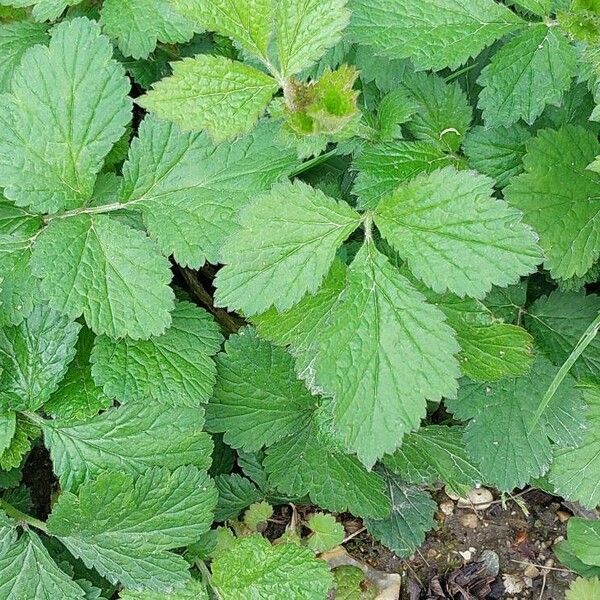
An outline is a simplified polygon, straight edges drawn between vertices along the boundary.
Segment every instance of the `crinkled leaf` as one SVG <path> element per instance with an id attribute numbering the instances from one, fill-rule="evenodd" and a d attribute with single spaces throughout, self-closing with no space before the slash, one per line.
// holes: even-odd
<path id="1" fill-rule="evenodd" d="M 587 579 L 579 578 L 572 582 L 569 589 L 566 593 L 566 600 L 594 600 L 600 596 L 600 580 L 597 576 L 593 578 Z"/>
<path id="2" fill-rule="evenodd" d="M 56 20 L 67 7 L 79 4 L 83 0 L 3 0 L 3 5 L 7 5 L 17 7 L 32 7 L 32 15 L 37 21 Z"/>
<path id="3" fill-rule="evenodd" d="M 3 411 L 0 415 L 0 455 L 10 446 L 16 431 L 17 421 L 15 412 L 7 411 Z"/>
<path id="4" fill-rule="evenodd" d="M 229 519 L 237 517 L 244 509 L 263 498 L 262 492 L 253 484 L 251 480 L 234 473 L 226 475 L 221 475 L 216 477 L 215 481 L 218 493 L 218 499 L 217 506 L 215 510 L 215 521 L 225 521 Z"/>
<path id="5" fill-rule="evenodd" d="M 184 588 L 178 589 L 170 593 L 149 591 L 149 590 L 140 591 L 122 590 L 119 594 L 119 600 L 210 600 L 204 584 L 197 580 L 191 579 Z"/>
<path id="6" fill-rule="evenodd" d="M 38 427 L 21 415 L 17 414 L 16 419 L 16 428 L 8 446 L 0 455 L 0 470 L 10 470 L 20 467 L 24 457 L 31 449 L 32 445 L 32 441 L 39 433 Z"/>

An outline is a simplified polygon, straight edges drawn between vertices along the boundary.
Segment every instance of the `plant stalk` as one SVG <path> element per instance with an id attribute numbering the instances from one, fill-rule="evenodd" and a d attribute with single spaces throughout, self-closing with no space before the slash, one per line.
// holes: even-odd
<path id="1" fill-rule="evenodd" d="M 20 522 L 34 527 L 46 533 L 47 533 L 47 528 L 46 523 L 38 519 L 19 510 L 4 500 L 0 498 L 0 507 L 8 516 L 13 518 Z"/>

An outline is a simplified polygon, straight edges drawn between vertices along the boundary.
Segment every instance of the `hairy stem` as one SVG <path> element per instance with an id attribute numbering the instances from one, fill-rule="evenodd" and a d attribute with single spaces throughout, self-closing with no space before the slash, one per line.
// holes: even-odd
<path id="1" fill-rule="evenodd" d="M 0 498 L 0 508 L 9 516 L 20 522 L 34 527 L 46 533 L 47 533 L 47 528 L 46 523 L 19 510 L 4 500 Z"/>

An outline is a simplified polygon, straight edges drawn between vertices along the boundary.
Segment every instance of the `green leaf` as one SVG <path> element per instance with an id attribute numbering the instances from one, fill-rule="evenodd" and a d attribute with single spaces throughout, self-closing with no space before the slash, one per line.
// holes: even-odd
<path id="1" fill-rule="evenodd" d="M 41 286 L 42 294 L 55 309 L 73 318 L 83 314 L 89 327 L 97 334 L 105 334 L 115 337 L 128 336 L 135 339 L 162 334 L 171 322 L 170 311 L 173 307 L 173 291 L 168 287 L 171 277 L 168 260 L 160 255 L 154 244 L 140 232 L 104 215 L 82 215 L 54 219 L 38 238 L 34 250 L 31 264 L 34 275 L 42 278 Z"/>
<path id="2" fill-rule="evenodd" d="M 0 413 L 0 457 L 7 448 L 9 448 L 14 437 L 16 430 L 17 421 L 15 412 L 8 411 Z"/>
<path id="3" fill-rule="evenodd" d="M 45 25 L 23 21 L 0 25 L 0 93 L 6 92 L 10 91 L 12 75 L 14 71 L 18 66 L 23 56 L 28 49 L 37 44 L 46 44 L 48 40 L 47 29 Z"/>
<path id="4" fill-rule="evenodd" d="M 7 5 L 17 7 L 27 7 L 32 6 L 32 15 L 37 21 L 56 20 L 68 6 L 79 4 L 83 0 L 3 0 L 3 5 Z"/>
<path id="5" fill-rule="evenodd" d="M 71 553 L 82 560 L 88 568 L 94 568 L 113 583 L 119 581 L 128 588 L 137 589 L 144 587 L 158 591 L 166 591 L 185 585 L 190 577 L 186 560 L 167 550 L 195 542 L 210 526 L 217 495 L 214 485 L 205 473 L 191 466 L 179 468 L 171 474 L 165 469 L 150 469 L 135 481 L 130 475 L 119 472 L 104 472 L 96 479 L 81 486 L 78 497 L 69 492 L 62 492 L 47 523 L 49 533 L 59 538 Z"/>
<path id="6" fill-rule="evenodd" d="M 457 386 L 458 364 L 454 356 L 458 348 L 453 332 L 444 322 L 444 316 L 437 308 L 426 303 L 424 297 L 378 252 L 373 243 L 369 242 L 362 247 L 348 271 L 346 287 L 336 304 L 329 323 L 321 333 L 318 352 L 315 362 L 316 383 L 335 398 L 334 422 L 347 448 L 356 453 L 364 465 L 371 466 L 385 453 L 394 451 L 400 444 L 404 433 L 416 428 L 425 414 L 427 400 L 438 401 L 443 396 L 453 396 Z"/>
<path id="7" fill-rule="evenodd" d="M 594 520 L 588 520 L 581 518 L 574 517 L 569 520 L 567 527 L 567 534 L 569 543 L 575 554 L 578 558 L 586 564 L 594 566 L 600 566 L 600 521 Z"/>
<path id="8" fill-rule="evenodd" d="M 270 123 L 260 124 L 252 133 L 233 142 L 215 146 L 206 134 L 183 133 L 175 125 L 147 117 L 140 126 L 137 138 L 133 140 L 128 160 L 123 168 L 124 179 L 121 194 L 122 201 L 132 208 L 141 210 L 150 236 L 155 238 L 164 254 L 173 254 L 178 263 L 184 266 L 199 268 L 207 260 L 213 263 L 219 263 L 221 249 L 226 238 L 236 230 L 235 214 L 253 195 L 269 189 L 273 183 L 289 174 L 298 163 L 294 150 L 276 142 L 277 127 Z"/>
<path id="9" fill-rule="evenodd" d="M 498 187 L 502 188 L 509 184 L 513 177 L 522 173 L 524 169 L 522 161 L 526 151 L 526 143 L 531 137 L 529 130 L 521 124 L 518 123 L 510 127 L 500 127 L 496 128 L 478 127 L 471 130 L 466 136 L 463 148 L 464 152 L 467 157 L 469 166 L 475 170 L 494 179 Z"/>
<path id="10" fill-rule="evenodd" d="M 108 470 L 121 471 L 137 477 L 153 467 L 166 467 L 172 470 L 185 465 L 192 465 L 201 470 L 207 470 L 211 464 L 212 441 L 207 433 L 202 431 L 203 417 L 201 409 L 179 407 L 169 408 L 154 404 L 145 404 L 137 402 L 111 409 L 86 421 L 75 424 L 64 423 L 59 420 L 45 422 L 43 428 L 46 446 L 50 452 L 55 472 L 59 478 L 63 490 L 75 491 L 80 485 Z"/>
<path id="11" fill-rule="evenodd" d="M 503 201 L 493 197 L 493 182 L 489 178 L 470 171 L 458 171 L 450 166 L 427 175 L 421 175 L 401 187 L 378 206 L 375 221 L 382 234 L 406 261 L 412 272 L 427 285 L 439 293 L 449 290 L 462 297 L 466 295 L 483 298 L 493 284 L 503 286 L 516 282 L 520 276 L 534 272 L 541 259 L 534 232 L 521 222 L 521 214 Z"/>
<path id="12" fill-rule="evenodd" d="M 294 368 L 294 360 L 286 351 L 258 338 L 252 329 L 243 329 L 240 335 L 231 336 L 225 344 L 225 351 L 217 357 L 217 383 L 214 394 L 207 408 L 207 427 L 210 431 L 225 432 L 224 441 L 231 446 L 250 452 L 258 450 L 298 431 L 311 416 L 317 401 L 297 378 Z"/>
<path id="13" fill-rule="evenodd" d="M 600 576 L 600 567 L 588 565 L 580 560 L 576 555 L 568 540 L 565 540 L 553 545 L 553 550 L 556 556 L 563 565 L 582 576 L 587 577 Z"/>
<path id="14" fill-rule="evenodd" d="M 358 567 L 350 566 L 342 566 L 334 569 L 333 572 L 335 580 L 335 596 L 336 600 L 375 600 L 378 594 L 377 588 L 366 577 Z"/>
<path id="15" fill-rule="evenodd" d="M 580 502 L 584 505 L 594 509 L 600 501 L 600 487 L 598 483 L 600 476 L 600 387 L 587 387 L 584 392 L 589 408 L 587 419 L 587 429 L 583 435 L 583 439 L 576 447 L 556 449 L 554 460 L 549 473 L 549 478 L 557 493 L 566 498 Z"/>
<path id="16" fill-rule="evenodd" d="M 238 539 L 229 551 L 217 557 L 212 564 L 212 583 L 217 589 L 223 600 L 246 600 L 250 598 L 257 600 L 288 600 L 292 598 L 299 600 L 321 600 L 325 598 L 333 580 L 328 566 L 325 562 L 315 558 L 311 550 L 292 543 L 283 543 L 273 547 L 268 540 L 259 535 L 253 535 L 245 538 Z"/>
<path id="17" fill-rule="evenodd" d="M 600 151 L 600 144 L 594 134 L 579 127 L 568 125 L 557 131 L 543 130 L 527 144 L 527 153 L 524 158 L 526 172 L 513 179 L 505 191 L 507 201 L 524 212 L 524 221 L 532 226 L 540 236 L 540 244 L 546 256 L 545 266 L 555 279 L 567 279 L 575 275 L 583 277 L 600 255 L 600 212 L 597 207 L 600 196 L 600 175 L 585 169 Z"/>
<path id="18" fill-rule="evenodd" d="M 269 484 L 285 494 L 295 497 L 309 496 L 313 503 L 325 509 L 335 512 L 343 512 L 347 511 L 359 516 L 383 517 L 389 514 L 389 505 L 384 492 L 384 481 L 377 473 L 368 471 L 354 458 L 324 440 L 314 424 L 310 423 L 296 435 L 288 437 L 276 443 L 267 449 L 263 465 L 268 474 Z"/>
<path id="19" fill-rule="evenodd" d="M 530 125 L 540 116 L 547 104 L 559 104 L 564 92 L 568 90 L 577 67 L 575 51 L 566 36 L 556 27 L 549 27 L 544 24 L 538 24 L 528 28 L 505 44 L 493 57 L 490 63 L 482 72 L 477 82 L 484 87 L 479 97 L 479 107 L 482 111 L 486 126 L 493 127 L 500 125 L 509 126 L 521 118 Z"/>
<path id="20" fill-rule="evenodd" d="M 258 531 L 258 528 L 262 525 L 266 525 L 268 520 L 273 516 L 273 506 L 265 501 L 262 501 L 251 504 L 244 513 L 243 522 L 251 531 Z"/>
<path id="21" fill-rule="evenodd" d="M 412 555 L 419 546 L 424 542 L 426 533 L 435 526 L 434 515 L 437 509 L 437 504 L 428 493 L 413 487 L 406 486 L 400 479 L 389 474 L 386 479 L 390 501 L 392 505 L 392 511 L 389 517 L 380 520 L 366 519 L 365 524 L 373 537 L 392 550 L 399 558 L 406 558 Z"/>
<path id="22" fill-rule="evenodd" d="M 9 470 L 20 467 L 24 456 L 32 449 L 32 440 L 36 438 L 39 432 L 38 428 L 22 416 L 17 413 L 16 420 L 16 429 L 8 447 L 0 454 L 0 469 L 5 470 Z"/>
<path id="23" fill-rule="evenodd" d="M 220 348 L 222 337 L 217 324 L 208 312 L 188 302 L 178 302 L 172 314 L 171 326 L 164 334 L 145 340 L 132 340 L 127 338 L 114 340 L 106 336 L 97 338 L 91 357 L 93 378 L 97 385 L 102 386 L 107 395 L 122 402 L 153 400 L 157 402 L 174 406 L 199 406 L 207 402 L 212 393 L 215 382 L 215 365 L 212 357 Z"/>
<path id="24" fill-rule="evenodd" d="M 498 39 L 518 29 L 523 21 L 506 7 L 492 0 L 397 0 L 352 0 L 350 6 L 353 11 L 349 34 L 353 41 L 372 46 L 376 53 L 389 58 L 409 58 L 421 69 L 439 70 L 448 67 L 455 69 Z"/>
<path id="25" fill-rule="evenodd" d="M 247 315 L 258 314 L 273 306 L 280 311 L 290 308 L 306 294 L 315 292 L 328 272 L 339 246 L 360 225 L 360 215 L 344 202 L 337 202 L 320 191 L 297 180 L 293 183 L 277 184 L 267 193 L 242 210 L 240 217 L 241 231 L 231 236 L 223 250 L 223 260 L 226 266 L 220 270 L 215 280 L 216 289 L 215 304 L 240 310 Z"/>
<path id="26" fill-rule="evenodd" d="M 184 588 L 176 590 L 170 593 L 149 591 L 147 590 L 142 591 L 122 590 L 119 594 L 119 600 L 210 600 L 204 584 L 197 580 L 192 579 Z"/>
<path id="27" fill-rule="evenodd" d="M 540 348 L 556 366 L 562 365 L 574 349 L 582 335 L 600 312 L 600 297 L 593 294 L 587 295 L 583 292 L 568 292 L 554 291 L 548 296 L 543 296 L 527 309 L 525 316 L 525 324 L 534 336 Z M 590 378 L 600 381 L 600 337 L 596 336 L 573 366 L 570 374 L 579 379 Z"/>
<path id="28" fill-rule="evenodd" d="M 112 59 L 112 47 L 108 39 L 101 34 L 99 24 L 84 18 L 78 18 L 55 25 L 49 47 L 38 45 L 28 51 L 14 72 L 11 93 L 3 96 L 0 105 L 0 187 L 4 187 L 4 195 L 20 206 L 30 206 L 34 212 L 53 212 L 82 206 L 91 198 L 96 178 L 111 147 L 123 134 L 131 116 L 131 100 L 127 97 L 129 84 L 122 67 Z"/>
<path id="29" fill-rule="evenodd" d="M 155 48 L 158 41 L 173 44 L 185 42 L 191 39 L 195 30 L 194 24 L 173 8 L 168 0 L 104 0 L 100 14 L 102 26 L 106 34 L 116 39 L 120 50 L 126 56 L 131 56 L 136 59 L 147 58 Z"/>
<path id="30" fill-rule="evenodd" d="M 28 530 L 22 533 L 21 537 L 9 547 L 7 551 L 0 555 L 0 597 L 18 600 L 46 600 L 50 599 L 73 600 L 84 600 L 85 596 L 83 589 L 76 584 L 64 571 L 60 569 L 51 557 L 38 536 L 32 531 Z"/>
<path id="31" fill-rule="evenodd" d="M 20 325 L 6 327 L 0 331 L 0 402 L 1 408 L 16 410 L 36 410 L 48 400 L 66 373 L 69 364 L 75 355 L 75 347 L 80 326 L 46 306 L 38 305 Z"/>
<path id="32" fill-rule="evenodd" d="M 183 130 L 194 131 L 206 129 L 215 141 L 221 141 L 249 131 L 256 123 L 279 86 L 274 79 L 253 67 L 219 56 L 201 55 L 186 59 L 173 63 L 173 75 L 156 82 L 148 93 L 136 101 L 144 108 L 155 114 L 160 118 L 175 121 Z"/>
<path id="33" fill-rule="evenodd" d="M 552 457 L 551 440 L 560 445 L 573 445 L 581 436 L 585 421 L 585 408 L 580 391 L 575 386 L 575 381 L 568 376 L 562 383 L 539 423 L 530 431 L 535 413 L 541 399 L 554 377 L 557 369 L 543 357 L 538 357 L 529 374 L 516 379 L 506 378 L 494 383 L 476 384 L 463 380 L 457 400 L 447 400 L 448 407 L 457 419 L 470 419 L 465 430 L 465 443 L 470 456 L 476 460 L 486 480 L 505 491 L 524 486 L 530 479 L 541 476 L 548 470 Z"/>
<path id="34" fill-rule="evenodd" d="M 296 74 L 309 67 L 320 58 L 326 50 L 334 46 L 339 40 L 350 19 L 350 11 L 346 8 L 347 0 L 278 0 L 275 6 L 275 27 L 280 68 L 284 76 L 290 76 Z"/>
<path id="35" fill-rule="evenodd" d="M 5 235 L 14 235 L 21 239 L 26 239 L 33 236 L 43 227 L 43 221 L 40 216 L 32 214 L 26 210 L 16 206 L 0 195 L 0 234 Z"/>
<path id="36" fill-rule="evenodd" d="M 307 526 L 311 530 L 311 534 L 307 539 L 307 547 L 318 553 L 325 552 L 330 550 L 341 544 L 345 536 L 345 531 L 343 526 L 337 522 L 334 516 L 330 514 L 317 513 L 310 516 L 307 522 Z"/>
<path id="37" fill-rule="evenodd" d="M 462 492 L 466 488 L 473 488 L 484 483 L 483 476 L 466 451 L 463 439 L 463 429 L 455 426 L 451 427 L 436 425 L 430 425 L 408 434 L 404 437 L 402 445 L 398 448 L 394 454 L 384 457 L 383 462 L 386 467 L 401 478 L 405 483 L 432 485 L 441 481 L 456 491 Z"/>
<path id="38" fill-rule="evenodd" d="M 172 0 L 172 4 L 177 11 L 203 28 L 232 38 L 245 50 L 251 54 L 266 59 L 271 35 L 272 17 L 272 0 Z"/>
<path id="39" fill-rule="evenodd" d="M 536 15 L 541 16 L 545 16 L 549 14 L 552 9 L 553 5 L 557 3 L 552 0 L 510 0 L 509 4 L 515 4 Z"/>
<path id="40" fill-rule="evenodd" d="M 252 504 L 260 501 L 263 497 L 262 493 L 250 480 L 235 473 L 225 475 L 221 475 L 216 477 L 215 481 L 218 493 L 218 500 L 214 517 L 215 521 L 225 521 L 236 517 L 245 509 Z"/>
<path id="41" fill-rule="evenodd" d="M 596 577 L 595 578 L 587 579 L 579 578 L 572 582 L 569 589 L 566 593 L 566 600 L 594 600 L 600 596 L 600 579 Z"/>
<path id="42" fill-rule="evenodd" d="M 494 286 L 491 291 L 486 297 L 484 301 L 485 305 L 491 310 L 494 316 L 508 323 L 519 323 L 521 322 L 527 298 L 528 284 L 528 280 L 523 280 L 516 284 L 503 288 Z"/>

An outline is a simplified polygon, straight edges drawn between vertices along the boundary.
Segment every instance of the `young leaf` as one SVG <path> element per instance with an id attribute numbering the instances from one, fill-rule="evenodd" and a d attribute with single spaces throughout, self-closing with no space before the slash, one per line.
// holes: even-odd
<path id="1" fill-rule="evenodd" d="M 174 121 L 184 130 L 195 131 L 206 129 L 215 141 L 221 141 L 249 131 L 254 126 L 278 88 L 278 84 L 273 78 L 250 66 L 219 56 L 204 55 L 200 54 L 192 58 L 186 58 L 173 64 L 173 75 L 157 82 L 149 92 L 137 101 L 141 106 L 163 119 Z"/>
<path id="2" fill-rule="evenodd" d="M 189 408 L 168 408 L 155 404 L 132 403 L 111 409 L 102 414 L 77 424 L 64 423 L 59 420 L 45 422 L 42 427 L 46 446 L 50 452 L 55 472 L 59 478 L 63 490 L 76 491 L 80 485 L 96 477 L 106 470 L 122 471 L 135 476 L 143 474 L 151 467 L 166 467 L 172 470 L 185 465 L 192 465 L 201 470 L 207 470 L 211 462 L 212 442 L 209 435 L 202 431 L 203 414 L 201 409 Z"/>
<path id="3" fill-rule="evenodd" d="M 154 244 L 141 233 L 106 216 L 81 214 L 75 217 L 54 219 L 38 238 L 34 250 L 31 264 L 34 275 L 42 278 L 41 286 L 42 294 L 55 309 L 73 318 L 83 314 L 89 327 L 97 334 L 106 334 L 116 338 L 126 336 L 136 339 L 162 334 L 171 322 L 170 312 L 173 307 L 173 291 L 168 287 L 171 277 L 168 260 L 160 255 Z"/>
<path id="4" fill-rule="evenodd" d="M 344 202 L 337 202 L 320 191 L 298 181 L 276 184 L 272 190 L 241 211 L 240 217 L 241 231 L 230 238 L 223 250 L 224 268 L 220 270 L 215 280 L 217 305 L 238 309 L 247 315 L 258 314 L 273 306 L 280 311 L 292 307 L 307 293 L 315 292 L 330 268 L 339 245 L 360 225 L 360 215 Z"/>
<path id="5" fill-rule="evenodd" d="M 112 57 L 112 47 L 108 39 L 101 34 L 99 24 L 84 18 L 78 18 L 55 25 L 49 47 L 37 45 L 26 53 L 13 75 L 11 93 L 3 96 L 0 102 L 0 187 L 4 187 L 4 195 L 19 206 L 29 206 L 34 212 L 55 212 L 82 206 L 91 198 L 96 178 L 111 147 L 122 136 L 131 117 L 131 100 L 127 97 L 129 86 L 124 70 Z"/>
<path id="6" fill-rule="evenodd" d="M 453 332 L 444 322 L 444 316 L 436 307 L 427 304 L 423 296 L 393 268 L 384 256 L 379 253 L 372 242 L 367 242 L 358 253 L 348 272 L 346 287 L 331 316 L 330 322 L 320 334 L 319 350 L 315 361 L 316 383 L 335 398 L 334 423 L 348 449 L 356 453 L 365 465 L 372 466 L 384 453 L 394 451 L 400 444 L 404 433 L 416 428 L 425 415 L 426 399 L 437 401 L 443 396 L 453 396 L 457 387 L 458 365 L 454 356 L 458 348 Z"/>
<path id="7" fill-rule="evenodd" d="M 567 279 L 575 275 L 583 277 L 600 255 L 600 213 L 597 208 L 600 195 L 600 175 L 585 169 L 600 151 L 600 145 L 595 134 L 580 127 L 568 125 L 557 131 L 543 130 L 527 144 L 527 153 L 524 158 L 526 173 L 514 178 L 505 191 L 507 201 L 524 212 L 524 221 L 532 226 L 540 236 L 540 244 L 546 256 L 545 265 L 555 279 Z"/>
<path id="8" fill-rule="evenodd" d="M 600 579 L 596 578 L 587 579 L 579 578 L 572 582 L 569 589 L 566 593 L 566 600 L 594 600 L 600 596 Z"/>
<path id="9" fill-rule="evenodd" d="M 218 500 L 214 517 L 215 521 L 226 521 L 232 518 L 236 518 L 243 510 L 254 503 L 258 502 L 263 499 L 263 494 L 250 480 L 235 473 L 225 475 L 221 475 L 215 478 L 216 487 L 218 492 Z"/>
<path id="10" fill-rule="evenodd" d="M 353 12 L 349 32 L 350 37 L 356 42 L 373 46 L 376 53 L 389 58 L 409 58 L 421 69 L 441 70 L 447 67 L 455 69 L 498 39 L 518 29 L 524 22 L 505 6 L 492 0 L 399 0 L 352 0 L 351 7 Z"/>
<path id="11" fill-rule="evenodd" d="M 326 562 L 315 558 L 311 550 L 289 542 L 274 546 L 265 538 L 259 535 L 254 535 L 238 539 L 230 549 L 216 558 L 212 565 L 212 583 L 224 600 L 240 600 L 248 598 L 279 600 L 286 598 L 302 600 L 319 600 L 326 597 L 333 580 Z"/>
<path id="12" fill-rule="evenodd" d="M 188 302 L 178 302 L 172 314 L 171 326 L 164 334 L 145 340 L 114 340 L 106 336 L 97 338 L 91 357 L 93 378 L 97 385 L 102 386 L 107 395 L 122 402 L 155 400 L 157 402 L 174 406 L 200 406 L 208 401 L 215 383 L 215 366 L 212 357 L 220 347 L 222 339 L 218 326 L 208 312 Z"/>
<path id="13" fill-rule="evenodd" d="M 345 531 L 343 526 L 337 522 L 334 516 L 330 514 L 317 513 L 310 516 L 307 523 L 308 528 L 312 531 L 307 540 L 307 546 L 315 552 L 325 552 L 332 549 L 341 544 L 345 536 Z"/>
<path id="14" fill-rule="evenodd" d="M 271 444 L 299 430 L 312 415 L 317 401 L 297 378 L 292 357 L 284 350 L 259 339 L 253 330 L 245 329 L 238 335 L 230 337 L 225 345 L 225 351 L 217 357 L 217 385 L 213 396 L 207 408 L 207 427 L 210 431 L 225 432 L 224 441 L 233 447 L 252 452 Z"/>
<path id="15" fill-rule="evenodd" d="M 71 553 L 115 584 L 119 580 L 124 586 L 134 589 L 145 587 L 158 591 L 166 591 L 185 585 L 190 577 L 186 560 L 167 550 L 195 542 L 201 534 L 209 529 L 217 496 L 214 485 L 205 474 L 194 467 L 181 467 L 171 474 L 165 469 L 150 469 L 135 481 L 130 475 L 118 472 L 104 472 L 96 479 L 81 486 L 77 497 L 70 492 L 63 492 L 55 505 L 47 523 L 49 533 L 59 538 Z"/>
<path id="16" fill-rule="evenodd" d="M 8 470 L 18 468 L 21 464 L 25 455 L 31 450 L 32 442 L 39 434 L 39 429 L 27 419 L 18 414 L 16 416 L 16 428 L 8 446 L 0 455 L 0 470 Z"/>
<path id="17" fill-rule="evenodd" d="M 244 524 L 252 531 L 258 531 L 259 526 L 266 525 L 267 521 L 273 516 L 273 506 L 264 501 L 254 503 L 248 507 L 244 514 L 243 519 Z"/>

